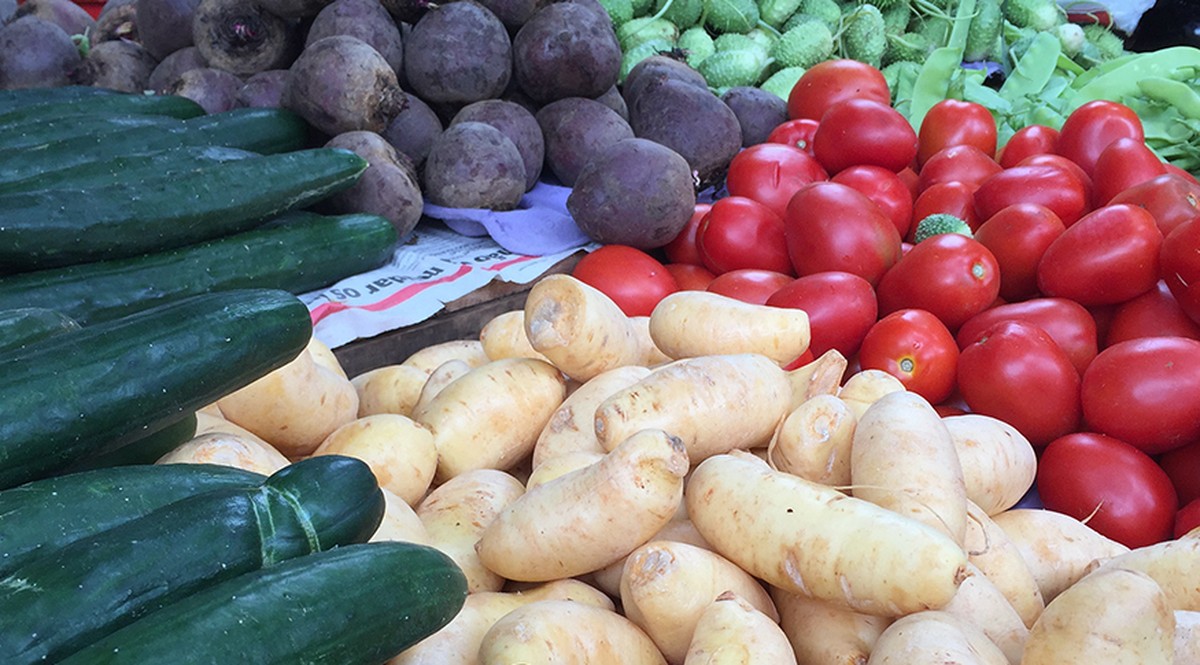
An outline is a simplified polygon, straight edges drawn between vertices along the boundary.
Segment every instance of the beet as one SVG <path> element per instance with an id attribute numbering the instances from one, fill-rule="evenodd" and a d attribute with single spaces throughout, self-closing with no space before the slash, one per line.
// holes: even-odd
<path id="1" fill-rule="evenodd" d="M 194 12 L 200 0 L 136 0 L 137 31 L 143 45 L 152 56 L 161 61 L 170 54 L 182 48 L 193 45 L 193 36 L 192 25 Z"/>
<path id="2" fill-rule="evenodd" d="M 17 8 L 16 0 L 0 0 L 0 26 L 8 23 L 15 15 Z"/>
<path id="3" fill-rule="evenodd" d="M 191 69 L 201 68 L 210 66 L 207 61 L 195 46 L 187 46 L 168 55 L 160 61 L 151 74 L 148 83 L 149 89 L 162 94 L 172 84 L 185 72 Z"/>
<path id="4" fill-rule="evenodd" d="M 724 102 L 709 91 L 679 80 L 669 78 L 648 85 L 633 101 L 630 107 L 630 124 L 636 136 L 663 144 L 683 156 L 697 173 L 701 184 L 712 184 L 722 176 L 729 163 L 742 146 L 741 128 L 736 115 Z"/>
<path id="5" fill-rule="evenodd" d="M 620 68 L 621 50 L 607 15 L 602 18 L 592 9 L 580 4 L 562 2 L 545 6 L 536 12 L 517 33 L 512 42 L 514 74 L 520 87 L 536 102 L 543 104 L 570 96 L 597 97 L 616 84 Z"/>
<path id="6" fill-rule="evenodd" d="M 403 69 L 403 46 L 400 30 L 390 15 L 377 0 L 336 0 L 320 11 L 313 20 L 306 37 L 306 45 L 324 37 L 341 34 L 356 37 L 375 48 L 396 72 Z"/>
<path id="7" fill-rule="evenodd" d="M 336 35 L 319 40 L 307 46 L 291 67 L 284 87 L 283 100 L 284 106 L 296 112 L 315 128 L 331 136 L 354 130 L 383 131 L 402 108 L 405 98 L 392 68 L 375 49 L 355 37 Z"/>
<path id="8" fill-rule="evenodd" d="M 636 64 L 627 75 L 621 88 L 625 103 L 631 107 L 640 91 L 652 83 L 660 82 L 668 78 L 675 79 L 694 85 L 707 91 L 707 83 L 703 75 L 686 63 L 667 55 L 659 54 L 647 57 Z"/>
<path id="9" fill-rule="evenodd" d="M 415 24 L 430 9 L 432 4 L 430 0 L 380 0 L 381 4 L 388 13 L 397 21 L 406 24 Z"/>
<path id="10" fill-rule="evenodd" d="M 733 110 L 738 120 L 742 134 L 742 146 L 747 147 L 765 142 L 771 131 L 780 124 L 788 119 L 786 101 L 774 94 L 760 88 L 749 86 L 736 86 L 727 90 L 720 98 Z"/>
<path id="11" fill-rule="evenodd" d="M 295 59 L 301 47 L 298 24 L 271 13 L 257 3 L 240 0 L 201 0 L 194 13 L 192 31 L 193 43 L 211 66 L 244 77 L 264 70 L 288 68 Z"/>
<path id="12" fill-rule="evenodd" d="M 511 210 L 517 206 L 525 191 L 524 165 L 518 149 L 502 132 L 487 124 L 475 122 L 463 122 L 447 128 L 433 143 L 424 167 L 424 191 L 428 201 L 440 206 L 459 208 L 483 208 L 495 210 Z"/>
<path id="13" fill-rule="evenodd" d="M 420 167 L 424 162 L 435 139 L 442 133 L 444 126 L 436 113 L 423 101 L 414 95 L 405 93 L 405 108 L 401 110 L 381 134 L 400 154 L 407 156 L 415 167 Z"/>
<path id="14" fill-rule="evenodd" d="M 82 62 L 82 58 L 70 35 L 55 23 L 33 16 L 26 16 L 15 20 L 0 28 L 0 89 L 10 89 L 64 86 L 70 84 L 72 75 Z"/>
<path id="15" fill-rule="evenodd" d="M 495 127 L 513 142 L 521 155 L 525 170 L 525 191 L 532 189 L 538 182 L 544 161 L 545 145 L 542 131 L 534 115 L 524 107 L 516 103 L 503 100 L 483 100 L 464 107 L 451 121 L 451 126 L 463 122 L 481 122 Z"/>
<path id="16" fill-rule="evenodd" d="M 624 139 L 633 138 L 634 134 L 628 123 L 610 108 L 595 100 L 579 97 L 570 97 L 550 103 L 540 109 L 536 118 L 542 130 L 546 146 L 545 165 L 563 185 L 572 186 L 585 165 L 610 146 Z"/>
<path id="17" fill-rule="evenodd" d="M 473 0 L 460 0 L 441 5 L 425 14 L 405 38 L 404 67 L 406 79 L 413 92 L 432 105 L 436 103 L 465 104 L 501 96 L 512 75 L 512 46 L 507 30 L 492 12 Z"/>
<path id="18" fill-rule="evenodd" d="M 136 0 L 108 0 L 105 4 L 97 17 L 96 28 L 91 39 L 92 44 L 120 39 L 141 43 L 137 32 L 136 11 Z"/>
<path id="19" fill-rule="evenodd" d="M 243 86 L 242 79 L 226 71 L 213 68 L 199 68 L 186 71 L 167 89 L 167 94 L 176 95 L 193 100 L 209 114 L 224 112 L 236 107 L 238 94 Z"/>
<path id="20" fill-rule="evenodd" d="M 110 40 L 93 45 L 73 79 L 79 84 L 111 89 L 129 93 L 139 93 L 149 89 L 149 77 L 158 63 L 139 43 L 123 40 Z"/>
<path id="21" fill-rule="evenodd" d="M 625 120 L 628 121 L 628 107 L 618 87 L 614 85 L 607 91 L 601 95 L 595 98 L 595 100 L 605 105 L 614 111 Z"/>
<path id="22" fill-rule="evenodd" d="M 421 218 L 423 206 L 423 196 L 418 179 L 391 145 L 378 134 L 365 131 L 354 131 L 336 135 L 324 147 L 348 149 L 367 160 L 369 166 L 352 187 L 335 194 L 326 201 L 323 207 L 336 214 L 360 212 L 379 215 L 389 219 L 402 242 L 411 233 Z"/>
<path id="23" fill-rule="evenodd" d="M 319 13 L 332 0 L 255 0 L 265 11 L 281 17 L 294 18 L 312 17 Z"/>
<path id="24" fill-rule="evenodd" d="M 492 12 L 504 25 L 510 34 L 514 34 L 524 25 L 537 9 L 537 4 L 535 0 L 477 0 L 484 6 Z"/>
<path id="25" fill-rule="evenodd" d="M 259 72 L 247 78 L 237 94 L 236 101 L 236 106 L 254 108 L 280 108 L 282 104 L 282 96 L 289 70 L 281 69 Z"/>
<path id="26" fill-rule="evenodd" d="M 96 29 L 96 21 L 85 9 L 71 0 L 25 0 L 19 6 L 15 13 L 14 18 L 19 18 L 25 16 L 34 16 L 51 22 L 59 26 L 69 35 L 92 35 Z"/>

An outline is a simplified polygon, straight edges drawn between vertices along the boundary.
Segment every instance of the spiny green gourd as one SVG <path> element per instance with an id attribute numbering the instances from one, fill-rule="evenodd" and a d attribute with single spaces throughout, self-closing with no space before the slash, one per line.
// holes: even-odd
<path id="1" fill-rule="evenodd" d="M 997 55 L 999 47 L 998 42 L 1003 25 L 1003 17 L 1000 0 L 977 0 L 975 14 L 971 20 L 964 49 L 964 60 L 969 62 L 986 60 Z"/>
<path id="2" fill-rule="evenodd" d="M 768 50 L 773 47 L 779 36 L 778 31 L 769 31 L 760 26 L 750 30 L 744 34 Z"/>
<path id="3" fill-rule="evenodd" d="M 766 62 L 756 50 L 719 50 L 699 64 L 698 70 L 704 77 L 710 87 L 720 89 L 738 86 L 751 86 L 758 83 Z"/>
<path id="4" fill-rule="evenodd" d="M 1054 0 L 1003 0 L 1002 7 L 1002 12 L 1005 19 L 1018 28 L 1030 28 L 1037 31 L 1051 31 L 1063 20 L 1062 12 Z"/>
<path id="5" fill-rule="evenodd" d="M 655 3 L 654 0 L 630 0 L 633 7 L 633 15 L 636 17 L 650 14 Z"/>
<path id="6" fill-rule="evenodd" d="M 612 21 L 614 29 L 618 28 L 633 18 L 634 14 L 633 4 L 631 0 L 598 0 L 607 13 Z"/>
<path id="7" fill-rule="evenodd" d="M 903 33 L 895 35 L 887 35 L 887 47 L 882 58 L 882 65 L 886 66 L 894 62 L 907 60 L 920 62 L 924 60 L 935 46 L 928 38 L 919 33 Z"/>
<path id="8" fill-rule="evenodd" d="M 888 34 L 897 34 L 905 32 L 909 23 L 913 13 L 908 4 L 903 2 L 892 4 L 888 6 L 880 6 L 881 11 Z"/>
<path id="9" fill-rule="evenodd" d="M 679 30 L 675 25 L 666 19 L 651 17 L 639 17 L 625 23 L 616 30 L 618 41 L 623 53 L 631 51 L 639 45 L 652 40 L 665 40 L 673 44 L 679 35 Z"/>
<path id="10" fill-rule="evenodd" d="M 776 29 L 781 28 L 784 22 L 797 11 L 802 3 L 802 0 L 760 0 L 759 5 L 760 18 L 765 23 Z"/>
<path id="11" fill-rule="evenodd" d="M 653 39 L 642 43 L 631 49 L 623 52 L 619 71 L 618 82 L 623 82 L 633 67 L 643 60 L 651 56 L 670 51 L 674 48 L 674 43 L 663 39 Z"/>
<path id="12" fill-rule="evenodd" d="M 719 33 L 743 33 L 747 32 L 756 26 L 760 19 L 758 5 L 752 0 L 705 0 L 705 24 L 711 29 Z"/>
<path id="13" fill-rule="evenodd" d="M 782 29 L 786 31 L 798 24 L 800 15 L 815 17 L 825 22 L 831 30 L 836 31 L 840 25 L 842 13 L 841 6 L 834 0 L 803 0 L 791 19 L 787 20 Z"/>
<path id="14" fill-rule="evenodd" d="M 803 67 L 794 66 L 792 67 L 785 67 L 776 71 L 761 83 L 759 87 L 778 96 L 786 101 L 796 83 L 807 70 Z"/>
<path id="15" fill-rule="evenodd" d="M 681 30 L 685 29 L 697 24 L 701 17 L 704 7 L 704 0 L 657 0 L 654 6 L 655 15 L 668 20 Z"/>
<path id="16" fill-rule="evenodd" d="M 882 57 L 887 46 L 885 27 L 881 12 L 874 4 L 864 3 L 850 10 L 843 20 L 843 30 L 841 36 L 841 52 L 843 56 L 878 67 L 882 65 Z"/>
<path id="17" fill-rule="evenodd" d="M 798 66 L 807 68 L 831 57 L 835 46 L 833 35 L 823 22 L 815 20 L 806 24 L 797 26 L 786 32 L 779 38 L 769 54 L 780 65 L 784 67 Z"/>
<path id="18" fill-rule="evenodd" d="M 918 243 L 932 236 L 949 233 L 957 233 L 971 238 L 972 233 L 968 224 L 962 219 L 948 213 L 936 213 L 926 217 L 919 222 L 914 231 L 914 243 Z"/>
<path id="19" fill-rule="evenodd" d="M 1120 57 L 1126 53 L 1124 43 L 1121 38 L 1105 27 L 1098 24 L 1091 24 L 1082 28 L 1086 41 L 1095 47 L 1101 62 L 1107 61 Z"/>
<path id="20" fill-rule="evenodd" d="M 917 15 L 910 21 L 907 31 L 923 34 L 931 43 L 942 45 L 946 44 L 950 35 L 951 23 L 947 19 L 936 16 L 921 16 Z"/>
<path id="21" fill-rule="evenodd" d="M 705 59 L 714 53 L 716 49 L 713 38 L 704 27 L 696 25 L 683 31 L 676 42 L 675 46 L 684 52 L 686 60 L 691 67 L 696 68 Z"/>

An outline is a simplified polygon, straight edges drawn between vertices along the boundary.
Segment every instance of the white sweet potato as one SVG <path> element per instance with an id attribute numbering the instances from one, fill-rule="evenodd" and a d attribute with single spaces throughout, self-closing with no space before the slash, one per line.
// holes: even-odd
<path id="1" fill-rule="evenodd" d="M 666 541 L 683 543 L 705 549 L 712 550 L 711 546 L 707 543 L 687 517 L 685 509 L 682 516 L 677 515 L 650 538 L 647 542 Z M 624 557 L 593 573 L 588 577 L 596 587 L 614 597 L 620 597 L 620 583 L 623 575 L 625 562 L 629 557 Z"/>
<path id="2" fill-rule="evenodd" d="M 395 414 L 377 414 L 356 419 L 336 429 L 318 447 L 312 455 L 338 454 L 360 459 L 368 464 L 380 485 L 411 505 L 416 505 L 430 488 L 437 465 L 437 451 L 431 432 L 408 417 Z"/>
<path id="3" fill-rule="evenodd" d="M 879 638 L 867 662 L 868 665 L 1007 665 L 1008 661 L 1002 651 L 995 645 L 976 627 L 942 611 L 923 611 L 900 618 L 890 625 Z"/>
<path id="4" fill-rule="evenodd" d="M 1007 534 L 980 508 L 968 500 L 968 520 L 964 546 L 971 564 L 989 579 L 1006 598 L 1020 617 L 1025 627 L 1030 627 L 1043 610 L 1045 605 L 1038 583 L 1020 550 L 1009 538 Z"/>
<path id="5" fill-rule="evenodd" d="M 897 378 L 882 370 L 872 369 L 862 369 L 849 376 L 836 394 L 851 408 L 857 418 L 860 418 L 869 406 L 887 394 L 906 391 L 905 387 Z"/>
<path id="6" fill-rule="evenodd" d="M 434 546 L 432 539 L 420 518 L 408 503 L 388 490 L 382 489 L 385 500 L 385 511 L 380 525 L 371 538 L 371 542 L 388 541 L 397 541 L 412 542 L 424 545 Z"/>
<path id="7" fill-rule="evenodd" d="M 786 373 L 793 389 L 792 409 L 815 396 L 820 395 L 838 395 L 849 363 L 843 354 L 835 349 L 830 349 L 808 363 Z"/>
<path id="8" fill-rule="evenodd" d="M 642 360 L 640 364 L 648 367 L 652 367 L 670 362 L 674 360 L 657 347 L 650 333 L 650 316 L 635 316 L 628 318 L 642 351 Z"/>
<path id="9" fill-rule="evenodd" d="M 876 641 L 890 623 L 892 619 L 856 612 L 834 603 L 784 591 L 772 586 L 770 592 L 780 615 L 780 625 L 792 646 L 798 665 L 864 665 Z"/>
<path id="10" fill-rule="evenodd" d="M 616 612 L 573 601 L 543 600 L 526 605 L 510 612 L 495 623 L 483 637 L 479 651 L 480 665 L 514 665 L 519 663 L 567 665 L 665 665 L 666 661 L 646 634 L 630 621 Z"/>
<path id="11" fill-rule="evenodd" d="M 768 616 L 735 593 L 728 591 L 723 593 L 703 611 L 698 620 L 683 665 L 784 665 L 796 662 L 795 654 L 780 626 Z"/>
<path id="12" fill-rule="evenodd" d="M 1134 549 L 1098 563 L 1097 570 L 1116 568 L 1132 570 L 1144 573 L 1156 581 L 1165 593 L 1168 605 L 1172 610 L 1200 612 L 1200 534 L 1193 534 L 1181 538 Z"/>
<path id="13" fill-rule="evenodd" d="M 214 464 L 238 468 L 268 476 L 290 464 L 288 459 L 268 444 L 255 437 L 246 437 L 233 433 L 217 431 L 210 431 L 203 434 L 199 434 L 167 453 L 157 460 L 158 464 L 190 463 L 195 464 Z"/>
<path id="14" fill-rule="evenodd" d="M 450 359 L 440 365 L 429 374 L 421 389 L 416 402 L 413 406 L 412 414 L 416 414 L 424 411 L 432 400 L 450 383 L 474 369 L 464 361 L 459 359 Z"/>
<path id="15" fill-rule="evenodd" d="M 749 303 L 716 293 L 689 290 L 672 293 L 660 300 L 650 315 L 649 330 L 655 345 L 668 357 L 678 359 L 708 355 L 757 354 L 765 356 L 781 366 L 792 362 L 807 350 L 811 339 L 808 315 L 801 309 L 773 307 Z"/>
<path id="16" fill-rule="evenodd" d="M 573 452 L 607 452 L 596 437 L 594 423 L 597 406 L 613 394 L 636 383 L 650 374 L 650 370 L 640 365 L 628 365 L 603 372 L 589 379 L 568 395 L 552 415 L 539 435 L 534 447 L 532 464 L 535 469 L 546 461 L 558 455 Z"/>
<path id="17" fill-rule="evenodd" d="M 1093 562 L 1128 552 L 1129 548 L 1100 534 L 1079 520 L 1061 513 L 1038 509 L 1011 509 L 991 517 L 995 524 L 1001 528 L 1021 554 L 1036 580 L 1044 602 L 1049 603 L 1061 592 L 1074 584 L 1086 574 Z"/>
<path id="18" fill-rule="evenodd" d="M 515 357 L 536 358 L 547 362 L 551 361 L 533 348 L 525 331 L 525 314 L 523 309 L 501 313 L 489 320 L 480 330 L 480 340 L 485 354 L 492 360 Z"/>
<path id="19" fill-rule="evenodd" d="M 448 360 L 457 359 L 467 363 L 472 368 L 480 366 L 490 361 L 483 348 L 481 341 L 477 339 L 462 339 L 443 342 L 424 347 L 416 351 L 403 360 L 401 364 L 414 367 L 430 375 L 439 366 Z"/>
<path id="20" fill-rule="evenodd" d="M 525 482 L 527 492 L 535 487 L 577 470 L 598 462 L 604 458 L 606 453 L 580 450 L 557 455 L 534 467 Z"/>
<path id="21" fill-rule="evenodd" d="M 1174 611 L 1175 623 L 1175 658 L 1174 665 L 1200 665 L 1200 612 L 1182 611 Z"/>
<path id="22" fill-rule="evenodd" d="M 979 569 L 969 565 L 968 570 L 970 574 L 963 582 L 952 600 L 944 607 L 943 611 L 979 628 L 1003 653 L 1011 665 L 1019 665 L 1029 630 L 1008 600 L 992 582 Z"/>
<path id="23" fill-rule="evenodd" d="M 767 451 L 767 461 L 777 470 L 792 474 L 820 484 L 841 487 L 851 484 L 851 450 L 856 424 L 854 413 L 840 398 L 830 394 L 814 395 L 791 411 L 783 420 L 772 438 Z"/>
<path id="24" fill-rule="evenodd" d="M 429 375 L 421 369 L 410 365 L 394 364 L 376 368 L 353 377 L 351 381 L 359 397 L 358 417 L 385 413 L 410 416 Z"/>
<path id="25" fill-rule="evenodd" d="M 641 365 L 645 354 L 633 325 L 621 309 L 604 293 L 569 275 L 557 274 L 542 278 L 530 289 L 524 308 L 526 333 L 533 348 L 549 359 L 555 366 L 572 379 L 582 382 L 610 369 L 627 365 Z"/>
<path id="26" fill-rule="evenodd" d="M 1037 462 L 1034 450 L 1028 439 L 1013 427 L 999 419 L 981 414 L 963 414 L 944 418 L 943 423 L 951 435 L 962 469 L 968 498 L 992 516 L 1016 505 L 1034 483 Z"/>

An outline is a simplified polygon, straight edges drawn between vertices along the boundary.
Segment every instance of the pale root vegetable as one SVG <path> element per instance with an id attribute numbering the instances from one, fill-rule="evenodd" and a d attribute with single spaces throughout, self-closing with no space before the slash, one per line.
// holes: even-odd
<path id="1" fill-rule="evenodd" d="M 387 413 L 410 416 L 429 375 L 416 367 L 399 364 L 393 364 L 376 368 L 355 376 L 351 381 L 359 397 L 358 417 Z"/>
<path id="2" fill-rule="evenodd" d="M 1008 661 L 1003 652 L 987 638 L 979 628 L 943 611 L 923 611 L 897 619 L 881 635 L 867 661 L 867 665 L 1007 665 Z"/>
<path id="3" fill-rule="evenodd" d="M 508 473 L 491 469 L 480 469 L 462 474 L 433 489 L 417 507 L 416 511 L 430 536 L 431 544 L 451 557 L 466 575 L 469 592 L 499 591 L 506 580 L 481 564 L 475 546 L 483 530 L 510 504 L 524 494 L 525 489 L 522 483 Z"/>
<path id="4" fill-rule="evenodd" d="M 961 465 L 968 498 L 991 516 L 1015 506 L 1031 487 L 1035 479 L 1037 462 L 1035 452 L 1028 439 L 1012 426 L 1002 420 L 982 414 L 963 414 L 943 418 L 943 422 L 950 434 Z"/>
<path id="5" fill-rule="evenodd" d="M 423 407 L 414 410 L 413 419 L 432 430 L 439 457 L 435 482 L 441 482 L 470 470 L 485 468 L 510 469 L 530 455 L 538 436 L 553 413 L 561 404 L 565 396 L 565 382 L 560 372 L 544 361 L 525 358 L 510 358 L 490 362 L 475 368 L 451 382 Z"/>
<path id="6" fill-rule="evenodd" d="M 644 430 L 631 437 L 598 462 L 531 489 L 503 510 L 483 531 L 476 546 L 480 561 L 490 570 L 507 579 L 519 581 L 547 581 L 589 573 L 609 565 L 645 543 L 677 513 L 683 490 L 683 479 L 688 469 L 687 454 L 680 440 L 660 430 Z"/>
<path id="7" fill-rule="evenodd" d="M 1184 611 L 1176 610 L 1174 614 L 1175 622 L 1175 658 L 1174 665 L 1200 665 L 1200 612 Z"/>
<path id="8" fill-rule="evenodd" d="M 356 418 L 358 411 L 358 393 L 348 379 L 317 361 L 312 352 L 306 349 L 290 362 L 219 400 L 218 405 L 227 419 L 253 432 L 291 459 L 307 456 L 334 430 Z"/>
<path id="9" fill-rule="evenodd" d="M 389 661 L 388 665 L 477 665 L 479 661 L 479 648 L 484 636 L 491 627 L 505 615 L 530 603 L 546 600 L 573 601 L 611 611 L 615 608 L 608 596 L 585 583 L 574 579 L 564 579 L 545 583 L 519 592 L 479 592 L 468 595 L 459 613 L 442 629 L 401 653 Z"/>
<path id="10" fill-rule="evenodd" d="M 1030 631 L 1022 661 L 1023 665 L 1171 665 L 1174 661 L 1175 619 L 1161 586 L 1142 572 L 1114 568 L 1089 574 L 1051 600 Z"/>
<path id="11" fill-rule="evenodd" d="M 572 379 L 582 382 L 610 369 L 627 365 L 641 365 L 645 354 L 634 325 L 619 307 L 604 293 L 569 275 L 553 274 L 539 280 L 530 290 L 524 308 L 526 334 L 533 348 L 546 357 L 559 369 Z"/>
<path id="12" fill-rule="evenodd" d="M 1139 571 L 1149 576 L 1159 584 L 1165 593 L 1168 605 L 1172 610 L 1187 611 L 1200 611 L 1200 534 L 1192 534 L 1181 538 L 1134 549 L 1106 560 L 1096 562 L 1093 566 L 1098 570 L 1117 568 Z"/>
<path id="13" fill-rule="evenodd" d="M 573 452 L 607 452 L 596 437 L 594 424 L 596 407 L 610 396 L 620 390 L 633 385 L 650 374 L 650 370 L 640 365 L 627 365 L 606 371 L 586 381 L 567 396 L 551 417 L 539 435 L 534 447 L 532 464 L 535 469 L 548 460 L 560 455 Z"/>
<path id="14" fill-rule="evenodd" d="M 772 586 L 770 592 L 781 617 L 780 626 L 793 648 L 798 665 L 864 665 L 876 641 L 890 623 L 891 619 L 857 612 L 833 603 L 784 591 Z"/>
<path id="15" fill-rule="evenodd" d="M 197 415 L 203 414 L 209 416 L 217 418 L 224 419 L 223 415 L 220 411 L 218 404 L 214 401 L 197 410 Z"/>
<path id="16" fill-rule="evenodd" d="M 1019 665 L 1029 632 L 1028 628 L 1006 597 L 983 573 L 973 566 L 968 566 L 969 576 L 963 581 L 953 599 L 942 610 L 978 628 L 1004 653 L 1010 665 Z"/>
<path id="17" fill-rule="evenodd" d="M 820 395 L 838 395 L 848 364 L 846 357 L 835 349 L 829 349 L 812 361 L 786 373 L 793 389 L 792 409 L 815 396 Z"/>
<path id="18" fill-rule="evenodd" d="M 697 621 L 692 640 L 685 655 L 684 665 L 783 665 L 796 662 L 795 654 L 785 634 L 776 622 L 735 593 L 728 590 L 716 598 L 702 613 Z"/>
<path id="19" fill-rule="evenodd" d="M 637 335 L 638 342 L 642 350 L 642 360 L 640 364 L 652 367 L 670 362 L 674 359 L 664 353 L 655 343 L 650 333 L 650 316 L 635 316 L 628 319 Z"/>
<path id="20" fill-rule="evenodd" d="M 892 617 L 946 605 L 966 575 L 967 557 L 959 545 L 939 530 L 866 501 L 798 477 L 776 471 L 751 454 L 716 455 L 699 464 L 691 474 L 685 495 L 690 518 L 713 549 L 755 576 L 783 590 L 833 602 L 856 611 Z"/>
<path id="21" fill-rule="evenodd" d="M 306 349 L 312 355 L 315 362 L 345 379 L 348 377 L 343 366 L 332 349 L 318 338 L 313 335 L 307 344 Z"/>
<path id="22" fill-rule="evenodd" d="M 1129 548 L 1100 534 L 1079 520 L 1061 513 L 1039 509 L 1011 509 L 991 517 L 995 524 L 1001 528 L 1021 554 L 1036 581 L 1044 602 L 1048 604 L 1061 592 L 1074 584 L 1088 572 L 1092 563 L 1128 552 Z"/>
<path id="23" fill-rule="evenodd" d="M 692 642 L 697 623 L 707 607 L 725 591 L 732 591 L 774 622 L 778 622 L 778 614 L 767 592 L 755 578 L 724 557 L 707 549 L 673 541 L 652 541 L 638 548 L 626 559 L 620 583 L 620 599 L 625 616 L 646 632 L 669 662 L 678 663 L 683 661 Z"/>
<path id="24" fill-rule="evenodd" d="M 795 408 L 783 419 L 772 438 L 767 451 L 768 462 L 777 470 L 795 475 L 817 483 L 833 486 L 845 486 L 851 483 L 851 449 L 856 423 L 855 416 L 845 402 L 831 394 L 819 394 L 810 398 Z"/>
<path id="25" fill-rule="evenodd" d="M 490 361 L 483 349 L 482 343 L 477 339 L 462 339 L 442 342 L 421 348 L 403 360 L 401 364 L 414 367 L 423 371 L 428 375 L 444 362 L 454 359 L 462 360 L 472 367 L 478 367 Z"/>
<path id="26" fill-rule="evenodd" d="M 1041 591 L 1030 567 L 1020 550 L 1009 538 L 1007 534 L 981 509 L 968 500 L 968 516 L 967 529 L 964 545 L 970 563 L 986 576 L 1007 599 L 1027 627 L 1031 627 L 1045 606 Z"/>
<path id="27" fill-rule="evenodd" d="M 527 491 L 535 487 L 577 470 L 598 462 L 604 458 L 605 453 L 592 451 L 580 450 L 554 456 L 540 465 L 534 466 L 525 483 Z"/>
<path id="28" fill-rule="evenodd" d="M 515 357 L 534 358 L 550 362 L 545 356 L 533 348 L 525 331 L 525 314 L 523 309 L 501 313 L 489 320 L 480 330 L 480 341 L 487 356 L 492 360 Z"/>
<path id="29" fill-rule="evenodd" d="M 441 364 L 430 373 L 420 392 L 417 401 L 413 407 L 413 415 L 423 412 L 429 404 L 445 387 L 458 378 L 471 371 L 472 367 L 462 360 L 452 359 Z"/>
<path id="30" fill-rule="evenodd" d="M 543 600 L 520 607 L 501 618 L 490 628 L 482 639 L 479 651 L 479 665 L 514 665 L 518 663 L 568 665 L 665 665 L 666 661 L 646 634 L 633 623 L 616 612 L 579 602 L 559 600 Z"/>
<path id="31" fill-rule="evenodd" d="M 245 437 L 230 433 L 213 431 L 208 433 L 198 435 L 167 453 L 157 460 L 157 464 L 175 464 L 179 463 L 200 464 L 213 464 L 232 467 L 254 472 L 267 476 L 285 467 L 290 463 L 288 459 L 269 445 L 253 438 Z"/>
<path id="32" fill-rule="evenodd" d="M 682 439 L 693 464 L 713 455 L 736 449 L 747 449 L 766 445 L 790 406 L 791 390 L 784 371 L 766 357 L 758 354 L 704 356 L 677 361 L 654 370 L 642 380 L 610 396 L 596 407 L 594 428 L 597 438 L 608 451 L 641 429 L 651 428 L 662 429 Z"/>
<path id="33" fill-rule="evenodd" d="M 418 503 L 430 487 L 437 467 L 437 452 L 431 432 L 408 417 L 396 414 L 379 414 L 360 418 L 341 426 L 329 435 L 312 455 L 338 454 L 360 459 L 368 464 L 380 485 L 411 505 Z"/>
<path id="34" fill-rule="evenodd" d="M 269 443 L 248 430 L 228 420 L 221 415 L 214 415 L 214 411 L 219 412 L 214 403 L 204 410 L 196 412 L 197 422 L 195 436 L 216 432 L 231 434 L 243 438 L 247 438 L 268 448 L 274 449 Z"/>
<path id="35" fill-rule="evenodd" d="M 859 419 L 869 406 L 885 395 L 906 390 L 904 385 L 900 380 L 883 370 L 871 369 L 864 369 L 851 374 L 840 388 L 837 394 L 851 409 Z"/>
<path id="36" fill-rule="evenodd" d="M 722 355 L 750 353 L 764 355 L 780 366 L 792 362 L 807 350 L 811 339 L 808 314 L 800 309 L 773 307 L 745 302 L 728 296 L 709 292 L 688 290 L 672 293 L 660 300 L 651 313 L 649 324 L 650 335 L 656 346 L 670 358 L 678 359 L 709 355 Z"/>
<path id="37" fill-rule="evenodd" d="M 688 518 L 684 509 L 682 516 L 677 515 L 649 539 L 648 542 L 665 541 L 684 543 L 697 547 L 711 550 L 711 546 L 705 541 Z M 624 557 L 593 573 L 589 577 L 596 587 L 615 598 L 620 596 L 620 583 L 623 575 L 625 562 L 629 557 Z M 685 506 L 681 501 L 681 507 Z"/>
<path id="38" fill-rule="evenodd" d="M 967 518 L 967 501 L 962 469 L 951 437 L 936 410 L 921 395 L 906 390 L 886 394 L 869 406 L 856 422 L 851 449 L 851 481 L 854 496 L 899 513 L 943 532 L 961 546 L 964 540 Z"/>
<path id="39" fill-rule="evenodd" d="M 390 491 L 381 488 L 385 499 L 385 511 L 380 525 L 371 538 L 370 542 L 389 541 L 397 541 L 410 542 L 429 546 L 433 546 L 433 541 L 420 518 L 408 503 Z"/>

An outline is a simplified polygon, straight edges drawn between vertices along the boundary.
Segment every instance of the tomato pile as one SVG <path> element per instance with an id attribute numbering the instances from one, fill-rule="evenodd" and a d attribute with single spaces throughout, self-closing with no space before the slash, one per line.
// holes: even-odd
<path id="1" fill-rule="evenodd" d="M 573 275 L 607 293 L 631 316 L 647 316 L 661 297 L 680 289 L 704 289 L 758 304 L 805 309 L 811 320 L 812 344 L 795 366 L 834 348 L 860 367 L 885 370 L 946 413 L 977 412 L 1000 418 L 1017 428 L 1039 450 L 1038 494 L 1045 507 L 1087 520 L 1100 532 L 1133 548 L 1169 539 L 1200 525 L 1200 182 L 1147 149 L 1138 115 L 1123 104 L 1091 101 L 1072 112 L 1060 129 L 1032 124 L 1000 147 L 992 114 L 978 103 L 947 99 L 930 109 L 917 132 L 890 104 L 887 85 L 877 68 L 839 59 L 810 68 L 788 99 L 789 119 L 764 143 L 746 148 L 730 163 L 725 197 L 698 205 L 686 229 L 654 255 L 625 246 L 604 246 L 581 260 Z M 941 212 L 965 221 L 970 233 L 939 233 L 914 241 L 919 222 Z"/>

